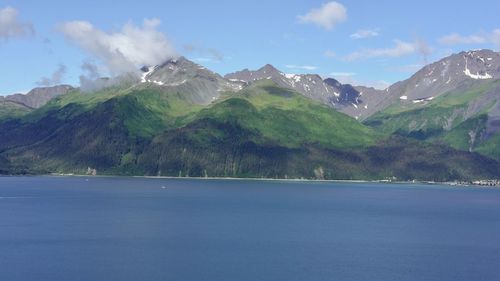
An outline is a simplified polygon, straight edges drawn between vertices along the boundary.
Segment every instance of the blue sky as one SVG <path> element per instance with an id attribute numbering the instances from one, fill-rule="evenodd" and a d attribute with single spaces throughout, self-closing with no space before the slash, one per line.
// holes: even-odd
<path id="1" fill-rule="evenodd" d="M 0 94 L 25 91 L 42 84 L 67 83 L 78 86 L 83 64 L 89 62 L 98 67 L 100 75 L 116 74 L 116 64 L 109 66 L 111 60 L 101 49 L 90 45 L 97 39 L 105 46 L 113 34 L 125 38 L 134 32 L 124 32 L 124 24 L 136 31 L 146 30 L 151 37 L 143 49 L 157 51 L 159 47 L 172 48 L 164 52 L 183 55 L 222 74 L 246 68 L 257 69 L 268 62 L 287 73 L 317 73 L 323 76 L 332 76 L 346 82 L 381 86 L 407 78 L 423 64 L 462 50 L 485 48 L 498 50 L 500 46 L 499 1 L 481 1 L 476 4 L 453 1 L 310 1 L 188 1 L 90 1 L 38 1 L 17 0 L 0 2 Z M 161 55 L 144 57 L 136 53 L 143 51 L 141 44 L 123 56 L 135 64 L 165 57 Z M 81 28 L 82 24 L 70 26 L 76 21 L 85 22 L 92 27 L 89 33 L 75 34 L 75 28 Z"/>

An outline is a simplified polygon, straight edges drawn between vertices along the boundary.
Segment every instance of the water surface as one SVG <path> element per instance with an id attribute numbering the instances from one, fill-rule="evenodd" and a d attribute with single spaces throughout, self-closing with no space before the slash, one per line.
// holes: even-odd
<path id="1" fill-rule="evenodd" d="M 16 281 L 99 280 L 138 281 L 173 280 L 177 281 L 298 280 L 368 280 L 372 281 L 407 280 L 445 281 L 500 280 L 500 190 L 494 189 L 415 185 L 390 185 L 366 183 L 325 183 L 225 180 L 194 180 L 119 178 L 50 177 L 0 177 L 0 280 Z"/>

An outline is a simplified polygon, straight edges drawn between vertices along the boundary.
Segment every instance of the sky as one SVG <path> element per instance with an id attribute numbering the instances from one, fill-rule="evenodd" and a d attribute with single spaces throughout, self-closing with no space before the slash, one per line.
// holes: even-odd
<path id="1" fill-rule="evenodd" d="M 148 65 L 158 64 L 170 58 L 182 55 L 222 75 L 242 69 L 257 69 L 269 63 L 286 73 L 317 73 L 324 77 L 332 77 L 344 82 L 381 88 L 407 78 L 424 65 L 454 53 L 472 49 L 500 49 L 500 0 L 484 0 L 476 3 L 459 1 L 365 1 L 344 0 L 334 1 L 299 0 L 209 1 L 184 0 L 180 1 L 133 1 L 129 0 L 113 1 L 78 0 L 66 1 L 0 0 L 0 95 L 27 91 L 34 87 L 64 83 L 78 86 L 86 80 L 102 76 L 113 76 Z"/>

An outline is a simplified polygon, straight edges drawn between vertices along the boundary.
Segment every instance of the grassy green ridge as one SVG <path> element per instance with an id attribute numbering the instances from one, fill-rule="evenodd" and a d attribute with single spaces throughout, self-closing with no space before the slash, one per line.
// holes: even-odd
<path id="1" fill-rule="evenodd" d="M 392 116 L 432 106 L 435 106 L 439 108 L 452 108 L 465 105 L 472 101 L 494 87 L 500 85 L 500 80 L 495 80 L 493 81 L 487 81 L 466 90 L 453 90 L 438 97 L 428 102 L 422 103 L 405 103 L 407 104 L 394 103 L 382 111 L 377 113 L 369 119 L 377 119 L 386 116 Z"/>
<path id="2" fill-rule="evenodd" d="M 399 130 L 408 132 L 416 129 L 429 130 L 439 128 L 444 126 L 453 127 L 464 121 L 461 112 L 465 110 L 468 104 L 475 99 L 479 97 L 484 93 L 500 84 L 500 80 L 497 80 L 489 82 L 485 82 L 467 90 L 459 90 L 451 91 L 436 98 L 431 101 L 423 103 L 409 104 L 405 104 L 395 103 L 384 110 L 375 114 L 364 122 L 364 123 L 388 133 L 393 133 Z M 489 109 L 485 107 L 485 111 L 479 114 L 484 114 Z"/>
<path id="3" fill-rule="evenodd" d="M 378 179 L 394 176 L 400 179 L 443 180 L 487 178 L 499 173 L 498 163 L 480 155 L 455 150 L 443 145 L 430 145 L 401 138 L 389 139 L 349 117 L 291 91 L 280 88 L 269 82 L 262 82 L 238 93 L 225 93 L 223 99 L 206 107 L 194 105 L 183 99 L 182 93 L 161 91 L 157 87 L 131 89 L 127 92 L 111 93 L 99 97 L 73 92 L 22 118 L 0 123 L 0 159 L 6 159 L 6 165 L 0 167 L 0 172 L 15 173 L 85 173 L 88 167 L 96 168 L 99 174 L 185 176 L 212 176 L 339 179 Z"/>
<path id="4" fill-rule="evenodd" d="M 465 109 L 465 106 L 446 107 L 441 107 L 434 105 L 430 105 L 430 106 L 400 113 L 393 115 L 384 115 L 381 113 L 374 116 L 365 121 L 364 124 L 371 126 L 385 133 L 390 134 L 397 133 L 401 135 L 407 135 L 419 133 L 420 136 L 414 136 L 418 139 L 425 139 L 443 131 L 443 127 L 451 127 L 455 126 L 463 121 L 462 114 Z"/>
<path id="5" fill-rule="evenodd" d="M 465 91 L 452 91 L 441 96 L 425 104 L 409 104 L 405 105 L 395 104 L 367 119 L 364 123 L 369 126 L 388 134 L 395 134 L 421 140 L 443 142 L 457 149 L 468 151 L 472 149 L 488 156 L 500 154 L 500 147 L 491 144 L 487 145 L 481 144 L 484 140 L 483 136 L 488 118 L 487 114 L 494 104 L 485 106 L 482 111 L 473 116 L 466 119 L 468 104 L 481 97 L 481 95 L 499 85 L 500 81 L 485 82 Z"/>
<path id="6" fill-rule="evenodd" d="M 11 102 L 5 101 L 0 101 L 0 121 L 3 120 L 7 119 L 18 118 L 25 115 L 29 113 L 32 109 L 22 105 Z"/>
<path id="7" fill-rule="evenodd" d="M 100 104 L 105 102 L 117 96 L 129 94 L 131 89 L 128 85 L 124 85 L 120 86 L 109 87 L 95 92 L 83 92 L 78 89 L 74 89 L 63 95 L 58 96 L 52 99 L 46 104 L 40 108 L 23 117 L 22 120 L 28 122 L 36 122 L 51 112 L 60 110 L 66 107 L 65 114 L 60 116 L 60 118 L 64 119 L 70 116 L 75 116 L 91 110 Z M 68 107 L 72 108 L 72 111 L 68 111 Z"/>
<path id="8" fill-rule="evenodd" d="M 304 97 L 294 92 L 281 88 L 268 81 L 264 81 L 256 86 L 237 94 L 226 100 L 204 109 L 196 115 L 196 119 L 205 118 L 211 118 L 219 121 L 226 120 L 237 123 L 246 129 L 258 132 L 262 137 L 288 147 L 298 147 L 305 143 L 315 143 L 329 147 L 342 148 L 365 147 L 372 144 L 381 137 L 371 129 L 364 126 L 355 120 L 341 113 L 334 111 L 327 107 Z"/>
<path id="9" fill-rule="evenodd" d="M 148 89 L 132 91 L 131 94 L 115 98 L 119 101 L 118 113 L 125 124 L 131 136 L 138 137 L 150 138 L 160 133 L 165 130 L 170 129 L 177 128 L 184 125 L 192 118 L 194 113 L 198 112 L 201 108 L 201 106 L 189 103 L 182 99 L 181 93 L 165 93 L 160 91 Z"/>

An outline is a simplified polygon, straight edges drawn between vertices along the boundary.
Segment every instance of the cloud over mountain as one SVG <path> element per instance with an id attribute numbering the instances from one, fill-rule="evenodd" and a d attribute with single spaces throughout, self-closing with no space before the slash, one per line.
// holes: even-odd
<path id="1" fill-rule="evenodd" d="M 44 87 L 56 85 L 61 83 L 63 78 L 66 73 L 66 66 L 62 64 L 60 64 L 55 72 L 49 77 L 42 77 L 40 81 L 37 82 L 37 85 L 42 86 L 46 86 Z"/>
<path id="2" fill-rule="evenodd" d="M 101 62 L 113 76 L 126 72 L 135 71 L 140 67 L 146 65 L 155 65 L 177 56 L 177 54 L 173 46 L 164 34 L 156 29 L 161 21 L 157 19 L 144 19 L 142 26 L 137 26 L 130 22 L 124 25 L 120 31 L 116 32 L 107 32 L 97 28 L 87 21 L 73 21 L 64 23 L 59 26 L 59 30 L 63 33 L 67 40 L 79 47 L 95 60 Z"/>

